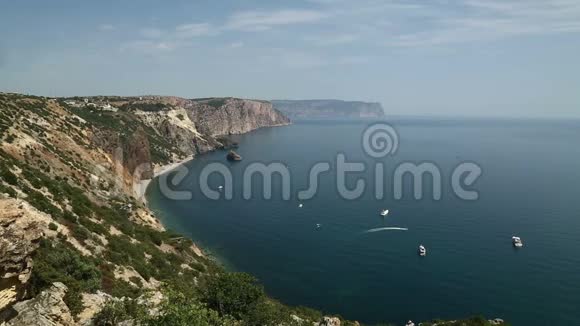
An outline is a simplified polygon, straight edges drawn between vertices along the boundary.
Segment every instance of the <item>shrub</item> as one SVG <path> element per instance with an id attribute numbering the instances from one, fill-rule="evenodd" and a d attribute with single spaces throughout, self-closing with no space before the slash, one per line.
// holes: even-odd
<path id="1" fill-rule="evenodd" d="M 114 326 L 119 324 L 124 321 L 131 320 L 138 320 L 143 319 L 146 314 L 146 309 L 133 300 L 125 300 L 121 301 L 111 301 L 105 305 L 101 311 L 94 317 L 93 322 L 94 326 Z"/>
<path id="2" fill-rule="evenodd" d="M 13 188 L 5 186 L 4 185 L 0 183 L 0 193 L 5 193 L 9 195 L 10 197 L 15 198 L 17 197 L 17 193 L 16 192 Z"/>
<path id="3" fill-rule="evenodd" d="M 172 290 L 167 290 L 165 294 L 166 298 L 160 306 L 160 315 L 143 320 L 143 325 L 158 326 L 172 325 L 177 326 L 188 326 L 192 325 L 201 326 L 230 326 L 239 324 L 227 316 L 220 316 L 217 312 L 207 307 L 194 299 L 186 297 L 182 293 Z"/>
<path id="4" fill-rule="evenodd" d="M 51 221 L 48 225 L 49 230 L 56 231 L 58 230 L 58 226 L 54 223 L 52 222 Z"/>
<path id="5" fill-rule="evenodd" d="M 211 308 L 217 311 L 223 316 L 230 315 L 238 319 L 241 319 L 250 312 L 266 297 L 263 288 L 259 285 L 254 277 L 245 273 L 223 273 L 217 275 L 208 277 L 201 290 L 202 296 L 202 301 Z"/>
<path id="6" fill-rule="evenodd" d="M 18 179 L 16 175 L 10 171 L 7 167 L 2 167 L 4 168 L 0 169 L 0 178 L 6 182 L 11 185 L 17 185 L 18 181 Z"/>
<path id="7" fill-rule="evenodd" d="M 80 255 L 76 250 L 67 245 L 57 242 L 52 243 L 50 240 L 42 239 L 39 247 L 34 256 L 35 265 L 32 271 L 30 282 L 30 290 L 32 295 L 36 295 L 55 282 L 61 282 L 68 286 L 69 289 L 65 297 L 65 301 L 75 316 L 82 310 L 81 292 L 93 292 L 100 288 L 101 278 L 101 274 L 94 260 Z"/>
<path id="8" fill-rule="evenodd" d="M 134 299 L 138 297 L 142 294 L 142 289 L 138 288 L 123 280 L 115 279 L 111 290 L 109 294 L 115 297 L 122 298 L 130 298 Z"/>
<path id="9" fill-rule="evenodd" d="M 257 303 L 253 308 L 248 311 L 243 320 L 245 325 L 268 326 L 289 325 L 292 321 L 288 309 L 278 302 L 269 301 L 264 299 Z"/>

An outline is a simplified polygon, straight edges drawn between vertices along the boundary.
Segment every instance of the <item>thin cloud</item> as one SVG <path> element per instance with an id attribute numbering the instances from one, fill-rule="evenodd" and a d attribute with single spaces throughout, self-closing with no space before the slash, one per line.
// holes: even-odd
<path id="1" fill-rule="evenodd" d="M 152 38 L 150 39 L 160 38 L 163 34 L 163 33 L 160 29 L 156 28 L 142 28 L 140 31 L 141 36 L 145 37 L 146 38 Z"/>
<path id="2" fill-rule="evenodd" d="M 115 30 L 115 26 L 114 26 L 110 24 L 102 24 L 97 27 L 97 30 L 102 32 L 111 31 Z"/>
<path id="3" fill-rule="evenodd" d="M 120 48 L 121 52 L 129 52 L 133 51 L 152 55 L 155 54 L 168 53 L 173 51 L 182 46 L 182 44 L 174 42 L 159 41 L 143 40 L 139 40 L 133 41 L 123 44 Z"/>
<path id="4" fill-rule="evenodd" d="M 247 11 L 235 13 L 230 17 L 225 25 L 225 29 L 244 31 L 261 31 L 268 30 L 276 26 L 310 23 L 318 22 L 328 16 L 328 15 L 322 12 L 313 10 L 293 9 L 286 9 L 288 10 L 265 11 Z"/>
<path id="5" fill-rule="evenodd" d="M 465 12 L 460 15 L 449 8 L 441 12 L 438 16 L 427 22 L 428 29 L 410 33 L 402 33 L 391 37 L 386 43 L 390 46 L 407 47 L 430 46 L 475 42 L 486 42 L 522 36 L 536 36 L 554 34 L 580 32 L 580 2 L 563 0 L 545 1 L 506 2 L 483 0 L 471 0 L 465 2 L 460 7 Z"/>
<path id="6" fill-rule="evenodd" d="M 359 35 L 349 34 L 337 34 L 335 35 L 329 35 L 309 36 L 305 38 L 305 40 L 313 43 L 319 46 L 329 46 L 349 44 L 354 42 L 359 39 Z"/>
<path id="7" fill-rule="evenodd" d="M 213 30 L 211 25 L 207 23 L 194 23 L 190 24 L 186 24 L 178 25 L 175 29 L 176 34 L 175 36 L 179 38 L 189 38 L 209 35 L 214 34 L 218 31 Z"/>
<path id="8" fill-rule="evenodd" d="M 244 43 L 240 41 L 236 41 L 238 42 L 234 42 L 230 44 L 230 48 L 240 48 L 244 46 Z"/>

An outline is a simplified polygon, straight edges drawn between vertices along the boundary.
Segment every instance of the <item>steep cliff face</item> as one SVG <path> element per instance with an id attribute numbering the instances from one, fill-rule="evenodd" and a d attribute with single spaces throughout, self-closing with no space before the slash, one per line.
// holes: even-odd
<path id="1" fill-rule="evenodd" d="M 342 119 L 347 118 L 370 119 L 382 118 L 386 115 L 380 103 L 376 103 L 356 101 L 326 100 L 272 100 L 274 107 L 292 119 Z"/>
<path id="2" fill-rule="evenodd" d="M 235 99 L 236 98 L 227 98 L 225 99 L 215 99 L 195 100 L 191 101 L 191 105 L 187 107 L 189 116 L 200 132 L 215 137 L 215 136 L 237 134 L 245 133 L 258 128 L 270 126 L 275 126 L 289 124 L 290 120 L 281 113 L 273 108 L 272 103 L 263 101 Z"/>
<path id="3" fill-rule="evenodd" d="M 244 133 L 260 128 L 289 124 L 290 120 L 281 113 L 273 108 L 271 102 L 230 98 L 186 99 L 174 97 L 142 97 L 123 102 L 116 102 L 112 99 L 108 100 L 114 104 L 134 113 L 139 119 L 152 128 L 165 139 L 173 143 L 177 150 L 172 153 L 177 153 L 179 157 L 196 155 L 223 147 L 224 143 L 220 140 L 219 136 Z"/>
<path id="4" fill-rule="evenodd" d="M 176 161 L 227 146 L 219 136 L 244 133 L 258 128 L 282 125 L 290 123 L 289 119 L 273 108 L 271 102 L 228 98 L 188 99 L 174 97 L 146 96 L 144 97 L 105 97 L 71 98 L 61 101 L 63 105 L 91 126 L 92 142 L 111 155 L 115 163 L 122 162 L 127 186 L 130 186 L 132 177 L 138 174 L 141 179 L 151 178 L 155 166 Z"/>

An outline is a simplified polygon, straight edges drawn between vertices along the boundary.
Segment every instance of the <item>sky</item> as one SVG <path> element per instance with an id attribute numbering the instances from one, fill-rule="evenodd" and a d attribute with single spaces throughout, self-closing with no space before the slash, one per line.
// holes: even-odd
<path id="1" fill-rule="evenodd" d="M 124 0 L 113 1 L 43 0 L 0 0 L 0 90 L 48 96 L 93 95 L 172 95 L 190 98 L 220 96 L 266 99 L 314 99 L 327 98 L 381 102 L 387 114 L 412 115 L 537 117 L 580 118 L 580 0 L 432 0 L 414 1 L 374 0 L 214 1 Z"/>

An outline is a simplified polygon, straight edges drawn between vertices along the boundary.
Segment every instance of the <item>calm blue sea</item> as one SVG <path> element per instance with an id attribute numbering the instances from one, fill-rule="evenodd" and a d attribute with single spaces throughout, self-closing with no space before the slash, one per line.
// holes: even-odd
<path id="1" fill-rule="evenodd" d="M 193 200 L 175 201 L 165 198 L 155 182 L 148 189 L 148 201 L 167 227 L 190 236 L 230 269 L 251 273 L 261 280 L 269 294 L 287 304 L 309 306 L 367 323 L 457 318 L 480 314 L 490 318 L 501 317 L 517 325 L 580 325 L 580 122 L 549 120 L 501 120 L 397 118 L 388 122 L 398 131 L 399 147 L 395 155 L 380 159 L 370 158 L 362 149 L 361 136 L 369 121 L 298 122 L 290 126 L 264 129 L 236 137 L 243 162 L 227 163 L 223 150 L 208 154 L 185 164 L 192 173 L 175 188 L 193 191 Z M 367 181 L 367 192 L 357 200 L 342 200 L 336 189 L 336 174 L 334 170 L 320 176 L 318 194 L 299 208 L 295 193 L 307 186 L 309 169 L 314 163 L 328 161 L 334 166 L 337 153 L 344 153 L 349 161 L 365 162 L 367 171 L 347 177 L 350 188 L 359 176 Z M 443 179 L 441 200 L 433 200 L 428 190 L 423 200 L 415 200 L 408 188 L 402 200 L 394 200 L 392 193 L 392 171 L 401 162 L 431 162 L 439 167 Z M 242 200 L 242 177 L 245 167 L 252 162 L 282 162 L 291 172 L 292 200 L 283 200 L 277 189 L 270 200 L 261 199 L 261 179 L 254 179 L 254 199 Z M 198 183 L 200 170 L 211 162 L 223 162 L 233 171 L 234 199 L 209 200 L 200 194 Z M 456 166 L 465 161 L 476 162 L 484 172 L 471 188 L 479 191 L 479 201 L 462 201 L 452 193 L 450 175 Z M 385 163 L 385 198 L 377 201 L 371 186 L 374 181 L 374 167 L 377 162 Z M 388 226 L 405 227 L 408 231 L 363 232 L 369 229 Z M 516 251 L 511 244 L 512 234 L 523 238 L 524 247 Z M 216 189 L 224 181 L 215 173 L 209 180 Z M 417 256 L 418 244 L 424 244 L 429 251 L 426 257 Z M 378 215 L 381 208 L 391 209 L 387 218 Z M 280 178 L 274 178 L 274 185 L 280 185 Z"/>

